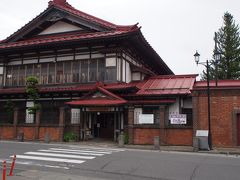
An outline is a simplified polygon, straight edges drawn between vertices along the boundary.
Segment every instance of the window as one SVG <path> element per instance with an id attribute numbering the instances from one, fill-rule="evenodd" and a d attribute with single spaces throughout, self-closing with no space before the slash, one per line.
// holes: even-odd
<path id="1" fill-rule="evenodd" d="M 13 66 L 12 73 L 12 84 L 13 86 L 17 86 L 18 84 L 18 71 L 19 67 L 17 66 Z M 24 73 L 24 79 L 25 77 L 25 71 L 21 72 Z"/>
<path id="2" fill-rule="evenodd" d="M 145 106 L 142 108 L 135 108 L 134 111 L 134 124 L 159 124 L 160 122 L 160 114 L 159 107 L 157 106 Z"/>
<path id="3" fill-rule="evenodd" d="M 80 109 L 71 109 L 71 124 L 80 124 Z"/>
<path id="4" fill-rule="evenodd" d="M 27 65 L 26 68 L 26 77 L 34 75 L 33 74 L 33 64 L 29 64 L 31 65 Z"/>
<path id="5" fill-rule="evenodd" d="M 6 83 L 7 86 L 12 86 L 12 66 L 8 66 L 7 69 Z"/>
<path id="6" fill-rule="evenodd" d="M 56 70 L 57 68 L 56 75 L 56 83 L 63 83 L 63 63 L 61 62 L 59 62 L 55 65 L 57 65 L 57 67 Z"/>
<path id="7" fill-rule="evenodd" d="M 88 60 L 85 60 L 81 61 L 81 82 L 83 83 L 88 82 Z"/>
<path id="8" fill-rule="evenodd" d="M 105 72 L 105 60 L 103 59 L 99 59 L 98 62 L 98 80 L 100 81 L 104 81 L 105 77 L 104 78 Z"/>
<path id="9" fill-rule="evenodd" d="M 90 60 L 89 63 L 89 81 L 91 82 L 92 81 L 96 81 L 97 79 L 97 60 Z"/>
<path id="10" fill-rule="evenodd" d="M 182 114 L 186 114 L 187 118 L 187 122 L 185 126 L 192 126 L 193 125 L 192 120 L 193 120 L 192 113 L 192 109 L 190 108 L 182 108 Z"/>
<path id="11" fill-rule="evenodd" d="M 25 84 L 25 67 L 23 64 L 21 67 L 20 65 L 19 72 L 19 84 L 17 85 L 24 86 Z"/>
<path id="12" fill-rule="evenodd" d="M 34 64 L 34 76 L 36 76 L 39 81 L 39 84 L 40 82 L 41 84 L 40 79 L 41 65 L 39 64 Z"/>
<path id="13" fill-rule="evenodd" d="M 143 114 L 152 114 L 153 116 L 154 125 L 155 124 L 159 124 L 160 122 L 160 114 L 159 107 L 153 106 L 145 106 L 147 107 L 143 107 Z"/>
<path id="14" fill-rule="evenodd" d="M 116 59 L 115 57 L 113 58 L 106 58 L 106 73 L 105 80 L 110 81 L 116 81 L 117 77 L 116 64 Z"/>
<path id="15" fill-rule="evenodd" d="M 42 64 L 41 67 L 41 84 L 47 84 L 48 80 L 48 64 L 46 63 L 47 64 Z"/>
<path id="16" fill-rule="evenodd" d="M 72 81 L 71 66 L 72 63 L 70 62 L 65 62 L 64 65 L 64 82 L 67 83 L 71 83 Z"/>
<path id="17" fill-rule="evenodd" d="M 27 124 L 34 123 L 34 114 L 29 114 L 29 112 L 27 108 L 26 110 L 26 122 Z"/>
<path id="18" fill-rule="evenodd" d="M 48 79 L 48 83 L 51 84 L 55 83 L 55 63 L 51 63 L 49 64 Z"/>
<path id="19" fill-rule="evenodd" d="M 192 109 L 190 108 L 183 108 L 182 107 L 181 112 L 177 113 L 176 115 L 180 116 L 180 119 L 178 118 L 180 121 L 181 122 L 176 121 L 178 122 L 173 122 L 174 119 L 171 120 L 172 114 L 175 115 L 169 111 L 169 108 L 165 110 L 167 111 L 166 114 L 166 126 L 174 128 L 181 128 L 188 127 L 192 127 Z"/>
<path id="20" fill-rule="evenodd" d="M 3 76 L 4 72 L 3 71 L 3 67 L 0 66 L 0 86 L 4 85 L 3 84 Z"/>
<path id="21" fill-rule="evenodd" d="M 80 81 L 80 76 L 79 72 L 80 68 L 80 62 L 78 61 L 74 61 L 72 64 L 72 71 L 73 75 L 72 73 L 73 78 L 72 76 L 72 82 L 76 82 L 75 83 Z"/>
<path id="22" fill-rule="evenodd" d="M 26 123 L 34 123 L 34 114 L 30 114 L 28 110 L 28 108 L 35 106 L 33 105 L 35 104 L 31 101 L 27 101 L 26 104 L 26 108 L 27 106 L 26 111 Z"/>

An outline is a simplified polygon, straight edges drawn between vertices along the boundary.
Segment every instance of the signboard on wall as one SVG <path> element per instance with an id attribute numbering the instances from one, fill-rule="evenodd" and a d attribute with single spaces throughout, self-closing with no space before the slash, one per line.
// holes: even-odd
<path id="1" fill-rule="evenodd" d="M 187 118 L 186 114 L 171 114 L 169 118 L 170 118 L 170 123 L 173 124 L 179 125 L 180 124 L 187 124 Z"/>
<path id="2" fill-rule="evenodd" d="M 152 114 L 139 114 L 139 124 L 154 124 L 154 115 Z"/>

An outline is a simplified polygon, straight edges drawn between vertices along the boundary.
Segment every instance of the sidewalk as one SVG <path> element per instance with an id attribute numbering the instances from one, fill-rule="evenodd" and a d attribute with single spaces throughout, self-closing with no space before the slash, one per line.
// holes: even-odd
<path id="1" fill-rule="evenodd" d="M 23 171 L 19 173 L 18 172 L 15 176 L 7 177 L 6 180 L 104 180 L 104 179 L 79 176 L 67 174 L 52 172 L 41 171 L 35 170 L 26 170 L 28 171 Z"/>

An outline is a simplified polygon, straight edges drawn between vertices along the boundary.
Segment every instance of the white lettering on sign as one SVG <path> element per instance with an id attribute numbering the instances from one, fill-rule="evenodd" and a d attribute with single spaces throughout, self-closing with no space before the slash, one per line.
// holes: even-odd
<path id="1" fill-rule="evenodd" d="M 186 114 L 171 114 L 170 116 L 170 120 L 171 124 L 187 124 L 187 118 Z"/>

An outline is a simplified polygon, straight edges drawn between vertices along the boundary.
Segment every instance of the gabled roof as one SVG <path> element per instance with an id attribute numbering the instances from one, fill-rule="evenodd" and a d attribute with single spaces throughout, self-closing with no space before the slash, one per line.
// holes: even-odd
<path id="1" fill-rule="evenodd" d="M 88 94 L 81 98 L 82 99 L 72 101 L 70 102 L 65 103 L 69 105 L 86 106 L 106 106 L 115 105 L 119 105 L 127 103 L 127 101 L 120 97 L 115 94 L 114 94 L 100 86 L 96 86 L 96 88 Z"/>
<path id="2" fill-rule="evenodd" d="M 157 75 L 170 74 L 174 74 L 171 70 L 151 46 L 144 37 L 141 32 L 138 24 L 125 26 L 117 25 L 101 19 L 78 10 L 73 7 L 64 0 L 54 0 L 49 2 L 49 5 L 47 9 L 27 24 L 0 43 L 0 53 L 5 53 L 7 54 L 17 50 L 27 50 L 31 48 L 34 50 L 41 48 L 53 48 L 57 45 L 71 45 L 83 43 L 90 43 L 98 41 L 103 42 L 115 40 L 125 45 L 125 41 L 138 53 L 149 67 L 152 72 Z M 87 31 L 76 31 L 45 35 L 39 35 L 40 32 L 59 21 L 66 21 L 74 25 L 79 25 L 80 29 L 83 29 Z"/>
<path id="3" fill-rule="evenodd" d="M 133 25 L 125 26 L 117 25 L 101 19 L 83 12 L 76 9 L 66 2 L 66 0 L 54 0 L 49 2 L 49 4 L 48 8 L 31 21 L 25 25 L 17 31 L 8 37 L 7 39 L 3 40 L 4 43 L 15 42 L 22 39 L 24 37 L 29 33 L 40 26 L 46 21 L 51 21 L 56 22 L 59 20 L 64 19 L 68 19 L 71 21 L 76 21 L 74 22 L 78 23 L 80 22 L 84 24 L 84 26 L 88 26 L 93 29 L 97 31 L 125 31 L 133 29 L 131 28 L 136 28 L 137 25 Z"/>

